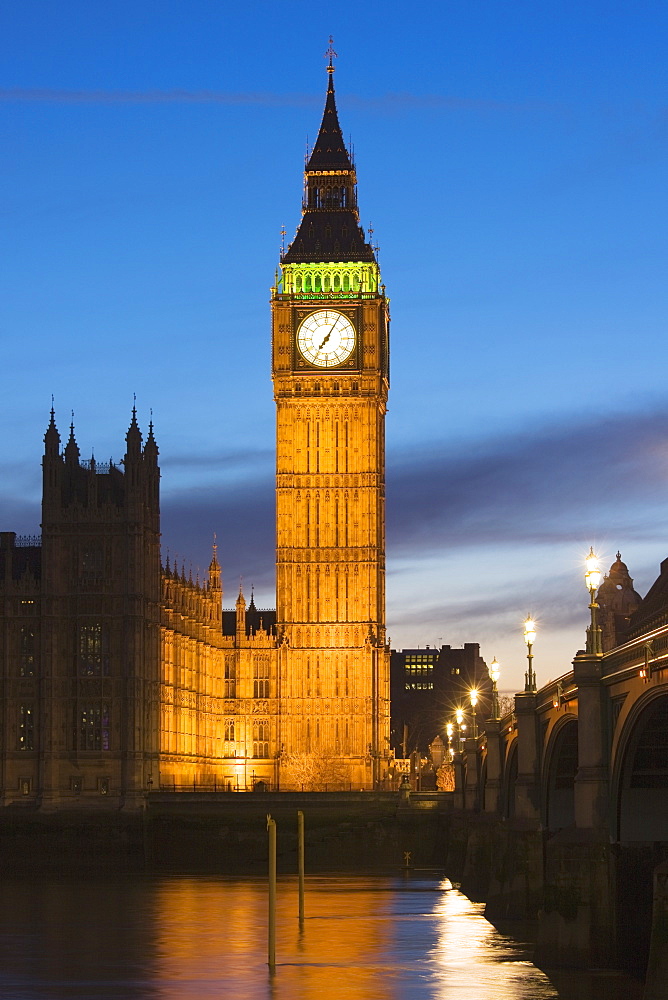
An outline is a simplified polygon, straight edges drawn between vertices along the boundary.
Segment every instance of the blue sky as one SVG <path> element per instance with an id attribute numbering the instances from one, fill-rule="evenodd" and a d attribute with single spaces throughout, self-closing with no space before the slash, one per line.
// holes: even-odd
<path id="1" fill-rule="evenodd" d="M 643 594 L 668 551 L 666 501 L 666 314 L 668 130 L 668 9 L 664 3 L 530 2 L 370 3 L 343 10 L 296 2 L 40 2 L 6 3 L 0 17 L 4 51 L 0 82 L 2 131 L 0 321 L 4 381 L 0 401 L 0 528 L 29 533 L 39 528 L 40 453 L 52 395 L 63 435 L 72 411 L 83 456 L 121 458 L 134 392 L 143 428 L 152 412 L 161 454 L 164 546 L 195 568 L 207 565 L 213 531 L 218 534 L 228 606 L 242 577 L 263 605 L 273 605 L 273 407 L 269 363 L 269 295 L 284 225 L 290 239 L 299 223 L 304 151 L 320 125 L 326 82 L 324 53 L 334 34 L 339 119 L 355 145 L 362 223 L 373 227 L 392 310 L 392 378 L 388 427 L 388 627 L 394 646 L 479 641 L 485 658 L 502 660 L 504 689 L 521 684 L 525 664 L 520 622 L 530 610 L 539 620 L 535 665 L 540 683 L 565 671 L 583 640 L 588 611 L 581 562 L 591 543 L 610 565 L 618 548 Z"/>

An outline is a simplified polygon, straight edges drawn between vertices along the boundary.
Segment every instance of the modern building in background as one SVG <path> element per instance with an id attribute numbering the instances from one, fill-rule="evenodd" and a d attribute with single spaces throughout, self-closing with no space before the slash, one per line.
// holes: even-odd
<path id="1" fill-rule="evenodd" d="M 445 740 L 447 723 L 454 721 L 457 708 L 463 709 L 468 723 L 472 721 L 471 690 L 477 691 L 476 716 L 482 720 L 491 707 L 491 683 L 486 663 L 481 656 L 478 643 L 466 643 L 461 649 L 448 646 L 392 650 L 390 671 L 391 709 L 391 744 L 396 757 L 404 757 L 416 750 L 426 756 L 434 739 L 438 736 Z"/>
<path id="2" fill-rule="evenodd" d="M 133 411 L 122 461 L 103 465 L 81 458 L 73 426 L 63 450 L 53 410 L 45 438 L 41 537 L 19 538 L 11 531 L 0 534 L 0 796 L 5 805 L 34 803 L 48 809 L 100 802 L 134 809 L 152 787 L 208 784 L 220 788 L 374 788 L 385 783 L 389 762 L 389 657 L 385 629 L 385 417 L 389 378 L 389 310 L 375 252 L 359 223 L 355 167 L 343 140 L 336 110 L 331 52 L 323 123 L 306 166 L 302 220 L 293 242 L 282 255 L 272 293 L 272 371 L 277 412 L 277 610 L 261 611 L 240 592 L 233 611 L 224 611 L 221 570 L 215 545 L 206 580 L 192 579 L 182 567 L 161 563 L 158 449 L 151 424 L 145 442 Z"/>

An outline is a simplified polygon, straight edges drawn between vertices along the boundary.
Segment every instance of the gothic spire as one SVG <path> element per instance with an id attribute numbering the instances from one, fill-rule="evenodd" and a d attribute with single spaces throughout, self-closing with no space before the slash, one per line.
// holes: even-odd
<path id="1" fill-rule="evenodd" d="M 127 448 L 126 449 L 126 459 L 138 459 L 141 455 L 142 435 L 137 422 L 136 415 L 136 400 L 132 410 L 132 419 L 126 437 Z"/>
<path id="2" fill-rule="evenodd" d="M 152 462 L 157 463 L 157 459 L 159 451 L 154 435 L 152 418 L 149 423 L 149 431 L 144 449 L 144 456 Z"/>
<path id="3" fill-rule="evenodd" d="M 74 419 L 74 414 L 72 411 L 72 420 L 70 426 L 70 435 L 64 451 L 65 460 L 69 464 L 79 464 L 80 451 L 75 438 L 73 417 Z"/>
<path id="4" fill-rule="evenodd" d="M 61 439 L 55 423 L 55 413 L 52 400 L 52 405 L 50 413 L 50 421 L 44 437 L 45 449 L 45 455 L 57 457 L 59 453 Z"/>
<path id="5" fill-rule="evenodd" d="M 305 168 L 305 185 L 302 220 L 294 240 L 282 257 L 282 263 L 317 262 L 375 262 L 374 252 L 359 224 L 357 201 L 355 168 L 344 141 L 337 113 L 334 84 L 333 50 L 330 39 L 327 92 L 324 111 L 319 133 Z"/>
<path id="6" fill-rule="evenodd" d="M 353 172 L 353 165 L 344 141 L 339 122 L 335 99 L 334 82 L 334 68 L 331 57 L 336 54 L 331 49 L 328 53 L 330 60 L 328 67 L 328 85 L 323 116 L 317 139 L 310 156 L 306 169 L 308 174 L 315 171 L 332 170 Z"/>
<path id="7" fill-rule="evenodd" d="M 221 570 L 217 557 L 217 545 L 216 534 L 214 533 L 213 549 L 212 558 L 208 569 L 209 579 L 209 583 L 212 590 L 222 591 Z"/>

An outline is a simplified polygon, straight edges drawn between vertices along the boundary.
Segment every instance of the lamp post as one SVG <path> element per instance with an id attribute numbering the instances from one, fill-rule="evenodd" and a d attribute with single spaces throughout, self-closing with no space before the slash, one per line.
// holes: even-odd
<path id="1" fill-rule="evenodd" d="M 453 725 L 451 721 L 446 724 L 446 731 L 448 742 L 448 748 L 449 760 L 452 761 L 453 755 L 452 745 Z"/>
<path id="2" fill-rule="evenodd" d="M 476 708 L 478 697 L 478 689 L 472 688 L 469 693 L 472 714 L 473 728 L 473 738 L 477 739 L 477 729 Z"/>
<path id="3" fill-rule="evenodd" d="M 525 674 L 525 693 L 536 693 L 536 679 L 533 667 L 533 656 L 532 649 L 536 634 L 536 624 L 530 614 L 524 622 L 524 640 L 527 646 L 528 671 Z"/>
<path id="4" fill-rule="evenodd" d="M 585 561 L 586 565 L 585 582 L 590 595 L 590 603 L 591 621 L 587 631 L 586 651 L 588 654 L 601 655 L 602 651 L 601 630 L 597 622 L 597 611 L 599 606 L 596 601 L 596 592 L 599 586 L 602 574 L 599 567 L 598 558 L 590 546 L 590 551 Z"/>
<path id="5" fill-rule="evenodd" d="M 500 674 L 500 666 L 495 656 L 488 668 L 489 675 L 492 682 L 492 718 L 498 720 L 500 716 L 498 693 L 497 684 Z"/>
<path id="6" fill-rule="evenodd" d="M 463 708 L 457 708 L 455 713 L 458 730 L 458 751 L 462 751 L 462 742 L 463 720 Z"/>

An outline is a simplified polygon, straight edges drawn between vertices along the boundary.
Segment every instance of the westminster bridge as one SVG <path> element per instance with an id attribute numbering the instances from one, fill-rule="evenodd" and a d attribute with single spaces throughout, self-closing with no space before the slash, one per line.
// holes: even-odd
<path id="1" fill-rule="evenodd" d="M 576 654 L 571 670 L 537 689 L 530 661 L 525 690 L 515 695 L 513 712 L 486 720 L 476 737 L 468 737 L 454 755 L 454 814 L 461 818 L 462 885 L 469 894 L 487 900 L 487 915 L 498 918 L 539 914 L 537 960 L 550 964 L 607 967 L 623 964 L 640 974 L 649 960 L 646 999 L 668 998 L 668 559 L 657 581 L 630 620 L 623 641 L 604 652 L 595 616 L 587 634 L 587 649 Z"/>

